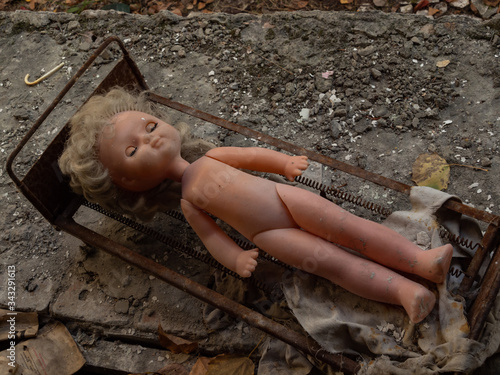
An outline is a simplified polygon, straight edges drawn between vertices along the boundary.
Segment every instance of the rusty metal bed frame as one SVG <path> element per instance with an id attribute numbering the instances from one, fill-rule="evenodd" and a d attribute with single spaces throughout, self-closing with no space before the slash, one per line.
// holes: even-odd
<path id="1" fill-rule="evenodd" d="M 114 86 L 130 87 L 140 90 L 149 90 L 141 73 L 120 39 L 116 37 L 109 37 L 102 44 L 72 78 L 40 117 L 33 125 L 7 160 L 7 171 L 17 187 L 46 219 L 59 230 L 64 231 L 80 239 L 87 244 L 97 247 L 202 300 L 293 346 L 304 353 L 347 373 L 356 373 L 360 366 L 355 360 L 340 354 L 332 354 L 322 348 L 311 338 L 296 332 L 187 278 L 92 230 L 75 222 L 73 217 L 82 203 L 82 198 L 72 192 L 57 166 L 57 160 L 63 149 L 68 133 L 68 124 L 65 125 L 27 173 L 20 179 L 13 170 L 15 159 L 37 130 L 72 87 L 110 44 L 117 44 L 123 56 L 92 94 L 103 92 Z M 482 241 L 468 267 L 459 290 L 460 294 L 465 296 L 472 286 L 474 280 L 482 264 L 493 254 L 481 284 L 480 291 L 467 312 L 470 329 L 469 338 L 478 340 L 488 314 L 500 289 L 500 216 L 495 215 L 455 201 L 450 200 L 445 203 L 446 208 L 485 223 L 487 228 Z M 404 194 L 410 194 L 410 186 L 308 150 L 160 96 L 150 93 L 149 98 L 153 101 L 189 115 L 239 133 L 289 152 L 308 156 L 311 160 Z"/>

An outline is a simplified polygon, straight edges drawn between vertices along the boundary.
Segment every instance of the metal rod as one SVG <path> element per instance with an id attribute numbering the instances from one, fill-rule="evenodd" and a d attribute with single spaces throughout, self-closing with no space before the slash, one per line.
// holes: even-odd
<path id="1" fill-rule="evenodd" d="M 465 273 L 468 277 L 464 277 L 460 285 L 459 290 L 459 294 L 463 296 L 471 289 L 473 282 L 481 267 L 488 253 L 492 251 L 497 237 L 499 233 L 498 229 L 500 229 L 495 225 L 491 223 L 488 227 L 486 232 L 483 237 L 482 242 L 482 246 L 478 247 Z"/>
<path id="2" fill-rule="evenodd" d="M 484 327 L 484 324 L 491 309 L 497 297 L 500 290 L 500 271 L 499 267 L 500 263 L 500 245 L 496 250 L 482 281 L 481 288 L 477 297 L 470 309 L 469 314 L 469 319 L 471 330 L 469 334 L 469 338 L 475 340 L 479 340 L 482 331 Z"/>
<path id="3" fill-rule="evenodd" d="M 26 85 L 32 86 L 37 84 L 41 82 L 49 77 L 57 71 L 64 66 L 64 62 L 62 63 L 61 63 L 57 66 L 48 72 L 43 75 L 39 78 L 32 82 L 29 81 L 29 78 L 30 74 L 27 74 L 25 77 L 24 81 Z"/>
<path id="4" fill-rule="evenodd" d="M 77 223 L 71 218 L 60 216 L 54 223 L 61 229 L 93 246 L 97 247 L 121 259 L 130 264 L 140 268 L 152 275 L 193 296 L 220 309 L 277 338 L 301 351 L 314 357 L 325 363 L 343 371 L 354 374 L 359 370 L 360 366 L 357 362 L 340 354 L 333 354 L 328 352 L 312 339 L 289 329 L 282 325 L 244 306 L 225 297 L 218 293 L 171 270 L 156 262 L 141 255 L 136 252 L 109 239 Z"/>

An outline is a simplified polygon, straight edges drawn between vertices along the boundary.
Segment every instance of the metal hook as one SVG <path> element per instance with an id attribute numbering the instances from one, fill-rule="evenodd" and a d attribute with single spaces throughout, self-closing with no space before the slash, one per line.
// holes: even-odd
<path id="1" fill-rule="evenodd" d="M 32 82 L 30 82 L 28 81 L 29 77 L 29 74 L 26 75 L 24 80 L 27 85 L 31 86 L 36 84 L 42 81 L 50 76 L 64 66 L 64 63 L 61 63 L 53 69 L 48 72 L 36 80 Z"/>

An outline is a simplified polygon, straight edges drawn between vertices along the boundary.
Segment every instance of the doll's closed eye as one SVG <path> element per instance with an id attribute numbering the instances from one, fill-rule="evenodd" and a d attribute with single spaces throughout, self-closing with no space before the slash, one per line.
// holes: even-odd
<path id="1" fill-rule="evenodd" d="M 154 123 L 151 122 L 146 125 L 146 129 L 148 132 L 152 132 L 157 128 L 158 124 L 158 122 Z"/>
<path id="2" fill-rule="evenodd" d="M 128 148 L 127 146 L 126 152 L 125 150 L 126 156 L 131 157 L 136 153 L 137 149 L 137 147 L 135 146 L 129 146 Z"/>

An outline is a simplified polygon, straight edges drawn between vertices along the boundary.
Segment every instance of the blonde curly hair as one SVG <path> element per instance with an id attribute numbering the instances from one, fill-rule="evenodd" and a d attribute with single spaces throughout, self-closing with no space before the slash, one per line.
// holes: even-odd
<path id="1" fill-rule="evenodd" d="M 147 93 L 133 94 L 121 88 L 116 88 L 103 95 L 92 96 L 70 120 L 70 134 L 62 154 L 58 161 L 61 171 L 70 178 L 70 185 L 73 191 L 84 196 L 87 200 L 99 204 L 105 208 L 143 220 L 150 220 L 156 212 L 174 208 L 178 206 L 181 195 L 181 188 L 180 183 L 167 180 L 159 186 L 148 191 L 139 193 L 127 191 L 115 185 L 112 181 L 108 171 L 99 160 L 98 149 L 98 142 L 101 133 L 106 126 L 112 126 L 112 117 L 120 112 L 129 111 L 137 111 L 149 113 L 165 120 L 165 114 L 145 98 Z M 215 146 L 211 143 L 190 137 L 188 124 L 181 123 L 174 126 L 179 130 L 181 137 L 181 156 L 191 163 Z"/>

